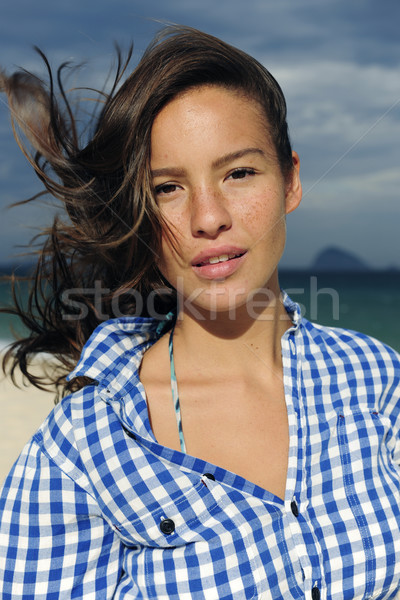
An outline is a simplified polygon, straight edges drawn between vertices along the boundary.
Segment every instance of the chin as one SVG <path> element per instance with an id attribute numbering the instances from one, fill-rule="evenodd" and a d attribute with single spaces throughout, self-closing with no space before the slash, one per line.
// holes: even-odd
<path id="1" fill-rule="evenodd" d="M 194 319 L 203 320 L 214 320 L 227 319 L 232 321 L 249 317 L 252 318 L 258 318 L 255 312 L 249 304 L 249 292 L 239 292 L 237 288 L 232 290 L 228 288 L 225 292 L 216 290 L 204 289 L 202 293 L 195 298 L 195 292 L 188 296 L 182 295 L 180 299 L 180 308 L 187 314 L 191 314 Z"/>

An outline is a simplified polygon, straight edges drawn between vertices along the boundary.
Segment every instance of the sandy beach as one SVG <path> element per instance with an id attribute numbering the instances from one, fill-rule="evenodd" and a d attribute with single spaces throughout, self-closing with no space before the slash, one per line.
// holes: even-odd
<path id="1" fill-rule="evenodd" d="M 54 394 L 42 391 L 30 385 L 19 388 L 13 385 L 10 379 L 1 374 L 0 381 L 0 407 L 1 411 L 0 428 L 0 482 L 2 483 L 19 454 L 26 443 L 44 420 L 54 405 Z M 21 376 L 18 381 L 22 383 Z"/>

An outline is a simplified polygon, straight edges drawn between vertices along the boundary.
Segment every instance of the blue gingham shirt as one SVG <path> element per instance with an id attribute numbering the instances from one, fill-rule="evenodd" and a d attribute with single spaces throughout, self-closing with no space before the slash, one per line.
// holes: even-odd
<path id="1" fill-rule="evenodd" d="M 144 391 L 137 374 L 142 355 L 160 334 L 159 322 L 142 318 L 120 318 L 101 324 L 88 341 L 74 375 L 86 375 L 99 382 L 67 397 L 57 406 L 23 451 L 5 482 L 0 499 L 0 597 L 4 600 L 108 599 L 237 600 L 252 599 L 392 599 L 400 588 L 400 453 L 399 431 L 400 359 L 395 352 L 365 335 L 315 325 L 300 317 L 298 307 L 286 298 L 286 309 L 292 313 L 293 325 L 282 337 L 284 379 L 290 434 L 290 447 L 285 501 L 229 471 L 158 444 L 151 430 Z"/>

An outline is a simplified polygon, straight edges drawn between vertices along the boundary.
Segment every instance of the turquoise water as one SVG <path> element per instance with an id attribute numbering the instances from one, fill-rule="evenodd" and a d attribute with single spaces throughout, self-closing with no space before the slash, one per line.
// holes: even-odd
<path id="1" fill-rule="evenodd" d="M 386 343 L 400 352 L 400 272 L 336 273 L 326 273 L 322 275 L 315 276 L 305 272 L 285 272 L 280 275 L 281 288 L 288 290 L 292 298 L 304 306 L 303 315 L 312 321 L 331 326 L 348 328 L 368 334 Z"/>
<path id="2" fill-rule="evenodd" d="M 374 336 L 400 351 L 400 273 L 392 272 L 375 272 L 351 274 L 326 274 L 314 276 L 307 272 L 281 272 L 280 279 L 282 288 L 287 290 L 292 298 L 302 305 L 304 315 L 309 319 L 323 324 L 352 329 Z M 7 315 L 0 314 L 0 341 L 12 339 L 10 325 L 20 334 L 23 330 L 18 320 Z M 8 283 L 0 283 L 0 305 L 10 302 L 10 292 Z M 27 285 L 22 283 L 22 293 L 26 296 Z"/>

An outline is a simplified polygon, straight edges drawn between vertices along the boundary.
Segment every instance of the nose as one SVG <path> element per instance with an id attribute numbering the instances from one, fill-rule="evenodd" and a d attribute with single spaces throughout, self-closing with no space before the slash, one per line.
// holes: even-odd
<path id="1" fill-rule="evenodd" d="M 196 237 L 205 237 L 214 238 L 218 236 L 222 231 L 230 229 L 232 225 L 231 215 L 225 199 L 220 191 L 208 185 L 206 188 L 193 190 L 191 196 L 191 223 L 192 235 Z"/>

